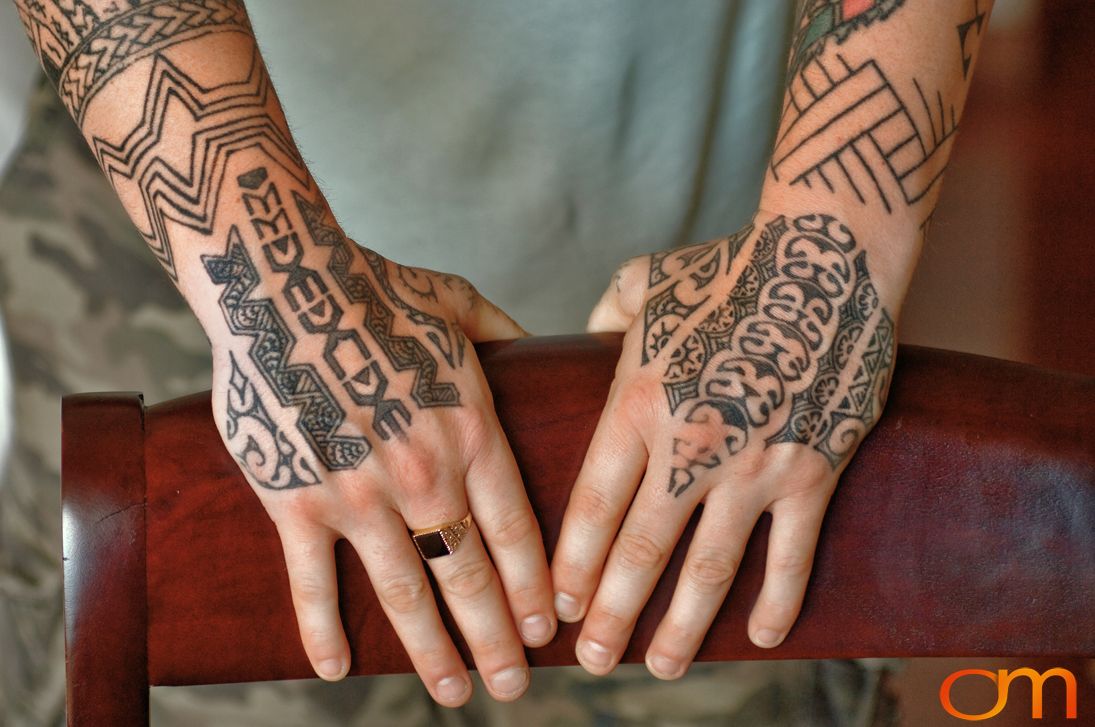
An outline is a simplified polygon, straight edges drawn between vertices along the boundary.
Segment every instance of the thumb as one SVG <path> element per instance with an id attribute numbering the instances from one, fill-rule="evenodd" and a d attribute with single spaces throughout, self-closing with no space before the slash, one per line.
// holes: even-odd
<path id="1" fill-rule="evenodd" d="M 467 337 L 474 343 L 499 340 L 508 340 L 532 336 L 500 308 L 479 293 L 474 287 L 469 284 L 466 291 L 467 299 L 458 322 Z"/>
<path id="2" fill-rule="evenodd" d="M 613 332 L 624 332 L 629 328 L 641 309 L 646 288 L 646 271 L 649 267 L 650 255 L 633 258 L 625 262 L 614 274 L 612 280 L 599 301 L 592 311 L 587 324 L 587 333 Z"/>

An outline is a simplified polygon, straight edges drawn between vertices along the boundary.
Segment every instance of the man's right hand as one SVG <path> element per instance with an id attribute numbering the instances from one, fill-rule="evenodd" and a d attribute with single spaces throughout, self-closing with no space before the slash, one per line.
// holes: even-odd
<path id="1" fill-rule="evenodd" d="M 556 628 L 549 571 L 541 536 L 472 343 L 529 335 L 461 277 L 398 265 L 346 238 L 313 181 L 305 184 L 262 163 L 263 156 L 245 151 L 232 159 L 220 194 L 239 200 L 217 252 L 180 251 L 179 266 L 193 291 L 188 296 L 213 345 L 213 413 L 226 445 L 258 495 L 280 534 L 302 641 L 317 674 L 331 681 L 345 676 L 351 656 L 339 616 L 333 545 L 343 537 L 356 549 L 384 609 L 428 690 L 445 706 L 463 705 L 472 692 L 468 672 L 441 620 L 422 560 L 429 566 L 493 698 L 514 700 L 527 689 L 530 674 L 522 647 L 547 644 Z M 421 554 L 410 531 L 443 530 L 472 516 L 459 543 L 436 533 Z"/>
<path id="2" fill-rule="evenodd" d="M 539 530 L 470 341 L 520 337 L 526 333 L 461 278 L 394 264 L 344 238 L 324 205 L 296 196 L 295 203 L 272 209 L 274 198 L 286 201 L 283 194 L 262 186 L 246 196 L 255 218 L 272 222 L 241 228 L 223 253 L 202 258 L 211 282 L 220 289 L 219 305 L 230 335 L 214 342 L 213 412 L 225 442 L 276 525 L 281 538 L 302 641 L 316 672 L 325 679 L 340 679 L 350 667 L 350 654 L 339 616 L 333 543 L 345 537 L 358 553 L 382 605 L 431 695 L 446 707 L 463 704 L 473 691 L 468 673 L 441 620 L 422 560 L 409 531 L 439 527 L 472 515 L 472 527 L 451 553 L 426 560 L 494 698 L 517 699 L 530 682 L 523 646 L 541 646 L 551 639 L 556 627 L 549 574 Z"/>
<path id="3" fill-rule="evenodd" d="M 429 691 L 442 705 L 460 706 L 472 693 L 468 672 L 443 625 L 410 530 L 437 528 L 472 515 L 472 524 L 452 553 L 427 561 L 494 698 L 512 700 L 525 691 L 530 677 L 522 646 L 549 642 L 556 628 L 548 568 L 540 534 L 473 349 L 467 342 L 523 336 L 524 331 L 460 278 L 396 265 L 344 238 L 297 149 L 267 74 L 241 0 L 76 4 L 54 0 L 14 0 L 33 47 L 135 225 L 198 317 L 214 349 L 213 415 L 227 444 L 280 532 L 304 648 L 319 675 L 339 679 L 350 667 L 350 654 L 338 614 L 333 544 L 343 536 L 356 548 L 385 609 Z M 435 553 L 446 545 L 434 536 Z"/>

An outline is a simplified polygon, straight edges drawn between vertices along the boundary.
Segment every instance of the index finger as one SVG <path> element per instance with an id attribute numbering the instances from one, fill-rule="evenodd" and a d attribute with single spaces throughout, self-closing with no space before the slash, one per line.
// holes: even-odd
<path id="1" fill-rule="evenodd" d="M 555 605 L 558 616 L 562 621 L 573 622 L 582 618 L 597 587 L 608 552 L 626 512 L 637 490 L 647 464 L 648 454 L 644 441 L 625 416 L 615 394 L 610 394 L 609 402 L 602 414 L 569 500 L 552 563 L 552 572 L 556 592 Z"/>

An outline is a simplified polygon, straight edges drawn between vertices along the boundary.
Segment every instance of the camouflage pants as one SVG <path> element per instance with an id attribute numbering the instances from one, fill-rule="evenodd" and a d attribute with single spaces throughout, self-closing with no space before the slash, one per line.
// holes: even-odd
<path id="1" fill-rule="evenodd" d="M 0 723 L 39 725 L 64 723 L 64 694 L 59 487 L 59 397 L 72 391 L 142 390 L 149 404 L 209 387 L 209 348 L 196 322 L 130 224 L 51 89 L 43 86 L 35 97 L 28 135 L 0 188 L 0 296 L 14 375 L 14 438 L 0 490 L 0 713 Z M 451 711 L 436 707 L 413 675 L 349 680 L 333 686 L 317 681 L 152 690 L 153 721 L 163 725 L 307 725 L 374 724 L 423 725 L 606 725 L 610 724 L 725 725 L 873 725 L 893 723 L 896 711 L 882 678 L 895 662 L 862 660 L 855 662 L 745 662 L 696 666 L 680 683 L 657 682 L 641 667 L 622 667 L 609 678 L 595 678 L 576 668 L 536 670 L 529 694 L 516 704 L 502 705 L 483 697 L 482 688 L 467 707 Z"/>

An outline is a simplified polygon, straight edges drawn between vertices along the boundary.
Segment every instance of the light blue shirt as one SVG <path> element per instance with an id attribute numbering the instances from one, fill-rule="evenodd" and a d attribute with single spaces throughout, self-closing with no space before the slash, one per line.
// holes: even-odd
<path id="1" fill-rule="evenodd" d="M 616 266 L 628 257 L 674 245 L 728 234 L 748 220 L 755 207 L 782 94 L 782 77 L 793 18 L 791 0 L 324 0 L 320 2 L 250 2 L 249 7 L 259 42 L 303 152 L 350 237 L 399 262 L 463 274 L 531 331 L 545 333 L 580 330 Z"/>

